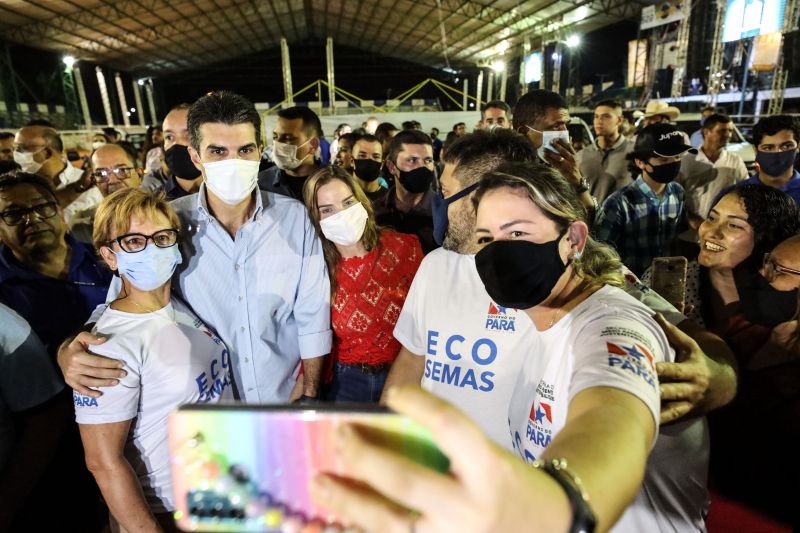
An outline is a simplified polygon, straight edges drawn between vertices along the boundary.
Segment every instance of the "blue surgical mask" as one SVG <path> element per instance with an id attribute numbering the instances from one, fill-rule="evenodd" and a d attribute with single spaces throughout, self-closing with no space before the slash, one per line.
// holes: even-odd
<path id="1" fill-rule="evenodd" d="M 177 245 L 164 248 L 160 248 L 150 243 L 141 252 L 131 253 L 123 251 L 115 252 L 117 259 L 117 269 L 120 276 L 124 276 L 133 286 L 142 291 L 152 291 L 164 285 L 172 276 L 176 268 L 183 261 Z"/>
<path id="2" fill-rule="evenodd" d="M 479 183 L 477 182 L 469 186 L 445 199 L 439 190 L 433 195 L 432 202 L 433 236 L 436 243 L 441 246 L 444 240 L 449 225 L 448 210 L 448 206 L 452 203 L 466 196 L 476 189 Z"/>
<path id="3" fill-rule="evenodd" d="M 797 149 L 780 152 L 767 152 L 757 151 L 755 160 L 759 165 L 760 171 L 769 176 L 780 176 L 794 165 L 797 154 Z"/>

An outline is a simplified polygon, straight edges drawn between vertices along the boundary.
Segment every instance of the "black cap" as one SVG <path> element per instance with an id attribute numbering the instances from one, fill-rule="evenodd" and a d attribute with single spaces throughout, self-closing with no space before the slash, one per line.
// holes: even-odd
<path id="1" fill-rule="evenodd" d="M 697 150 L 686 143 L 686 139 L 684 133 L 678 130 L 673 125 L 662 123 L 648 126 L 642 129 L 637 136 L 633 152 L 637 154 L 644 154 L 651 153 L 657 156 L 666 157 L 672 157 L 688 152 L 696 154 Z"/>

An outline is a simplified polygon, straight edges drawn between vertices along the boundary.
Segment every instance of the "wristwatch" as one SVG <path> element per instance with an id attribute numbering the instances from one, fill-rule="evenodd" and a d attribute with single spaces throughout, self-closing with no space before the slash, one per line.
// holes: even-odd
<path id="1" fill-rule="evenodd" d="M 594 533 L 596 526 L 597 520 L 589 504 L 589 497 L 584 489 L 580 478 L 568 470 L 566 458 L 559 458 L 546 461 L 536 460 L 531 464 L 536 468 L 546 473 L 558 483 L 565 492 L 569 500 L 573 513 L 572 525 L 569 529 L 570 533 Z"/>

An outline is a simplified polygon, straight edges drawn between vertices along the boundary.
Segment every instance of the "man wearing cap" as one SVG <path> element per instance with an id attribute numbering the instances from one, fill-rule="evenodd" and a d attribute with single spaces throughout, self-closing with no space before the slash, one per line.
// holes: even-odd
<path id="1" fill-rule="evenodd" d="M 685 141 L 682 133 L 669 124 L 654 124 L 643 129 L 638 136 L 633 151 L 628 156 L 631 172 L 638 176 L 634 182 L 620 189 L 608 197 L 597 214 L 594 229 L 596 237 L 613 245 L 617 250 L 624 264 L 637 275 L 642 275 L 654 257 L 669 255 L 670 245 L 677 234 L 685 225 L 684 190 L 675 180 L 679 173 L 683 154 L 687 152 L 697 153 Z"/>

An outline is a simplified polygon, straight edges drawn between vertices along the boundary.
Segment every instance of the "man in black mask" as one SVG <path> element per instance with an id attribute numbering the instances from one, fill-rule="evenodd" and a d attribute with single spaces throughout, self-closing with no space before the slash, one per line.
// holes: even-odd
<path id="1" fill-rule="evenodd" d="M 357 139 L 351 151 L 352 153 L 355 177 L 367 196 L 373 203 L 384 196 L 387 191 L 386 181 L 381 178 L 383 155 L 381 142 L 374 135 L 364 135 Z"/>
<path id="2" fill-rule="evenodd" d="M 798 144 L 800 140 L 800 122 L 794 117 L 787 115 L 776 115 L 763 118 L 755 126 L 752 133 L 753 143 L 756 149 L 756 161 L 759 171 L 749 179 L 739 182 L 736 186 L 748 184 L 762 184 L 779 189 L 791 196 L 796 203 L 800 204 L 800 174 L 794 167 L 798 152 Z M 729 190 L 727 189 L 719 194 L 714 203 Z"/>
<path id="3" fill-rule="evenodd" d="M 683 153 L 698 151 L 686 144 L 683 134 L 672 125 L 661 123 L 645 127 L 638 136 L 632 153 L 628 155 L 632 175 L 639 175 L 634 182 L 621 188 L 609 196 L 598 211 L 594 228 L 597 239 L 613 244 L 625 265 L 640 277 L 650 265 L 653 258 L 669 255 L 671 244 L 677 234 L 688 226 L 684 205 L 684 189 L 673 180 L 679 175 Z"/>
<path id="4" fill-rule="evenodd" d="M 174 200 L 197 192 L 203 179 L 201 173 L 192 162 L 188 152 L 189 141 L 187 119 L 190 104 L 184 103 L 172 108 L 164 119 L 162 126 L 164 138 L 165 160 L 165 166 L 146 175 L 143 179 L 141 188 L 148 190 L 155 191 L 163 188 L 168 200 Z"/>
<path id="5" fill-rule="evenodd" d="M 437 247 L 433 237 L 433 225 L 431 212 L 432 190 L 431 186 L 435 177 L 432 142 L 428 135 L 418 130 L 408 130 L 397 133 L 391 142 L 385 164 L 387 172 L 393 176 L 395 185 L 388 189 L 384 195 L 373 202 L 377 223 L 381 225 L 391 226 L 399 232 L 415 234 L 420 240 L 424 252 L 427 253 Z"/>

